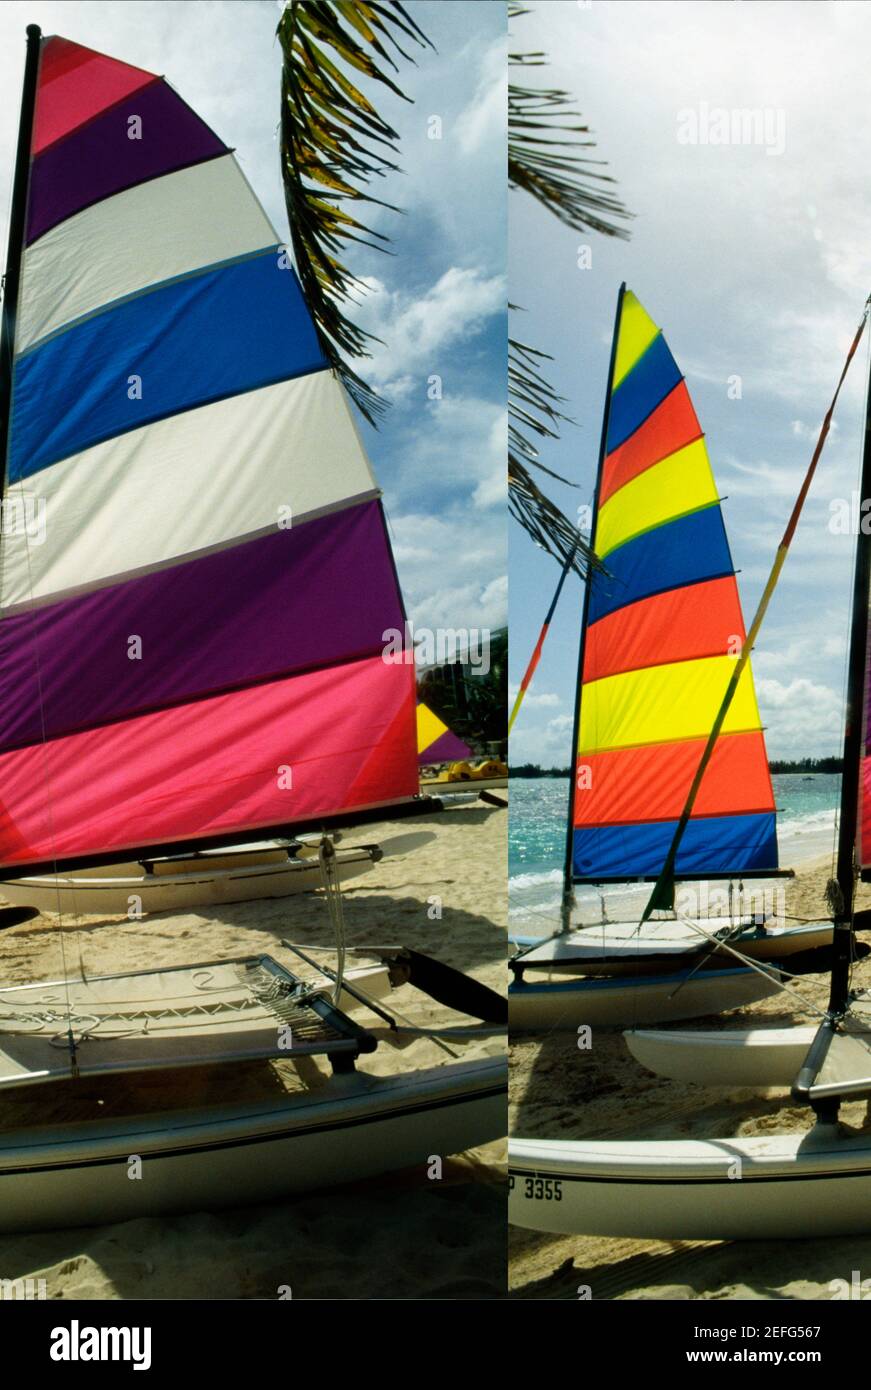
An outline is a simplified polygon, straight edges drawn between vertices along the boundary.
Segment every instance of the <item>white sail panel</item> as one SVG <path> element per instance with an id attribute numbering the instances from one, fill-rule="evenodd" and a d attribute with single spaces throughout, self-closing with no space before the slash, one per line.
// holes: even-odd
<path id="1" fill-rule="evenodd" d="M 8 608 L 158 565 L 277 526 L 287 506 L 294 521 L 378 494 L 377 486 L 350 415 L 343 390 L 331 371 L 323 371 L 191 410 L 119 436 L 63 460 L 6 489 L 7 507 L 19 500 L 23 516 L 38 518 L 37 505 L 45 507 L 45 540 L 39 544 L 35 521 L 31 533 L 10 531 L 0 549 L 0 608 Z"/>
<path id="2" fill-rule="evenodd" d="M 229 154 L 117 193 L 63 221 L 25 251 L 15 347 L 19 356 L 48 334 L 101 307 L 160 282 L 277 244 L 280 240 L 233 156 Z M 159 235 L 143 238 L 142 226 L 159 228 Z"/>

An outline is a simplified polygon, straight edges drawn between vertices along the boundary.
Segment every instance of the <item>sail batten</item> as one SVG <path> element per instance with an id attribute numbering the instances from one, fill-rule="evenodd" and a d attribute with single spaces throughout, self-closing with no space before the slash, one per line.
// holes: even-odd
<path id="1" fill-rule="evenodd" d="M 25 524 L 3 528 L 0 569 L 0 864 L 91 861 L 130 849 L 191 842 L 344 816 L 410 799 L 418 792 L 414 665 L 409 652 L 384 654 L 391 634 L 407 627 L 377 485 L 341 386 L 328 364 L 294 269 L 229 148 L 163 79 L 61 39 L 42 41 L 15 357 L 4 513 L 16 508 Z"/>
<path id="2" fill-rule="evenodd" d="M 623 293 L 618 320 L 604 450 L 596 506 L 594 547 L 606 568 L 591 575 L 583 637 L 575 779 L 572 803 L 572 876 L 577 880 L 653 877 L 661 871 L 709 734 L 732 676 L 745 634 L 735 575 L 706 444 L 686 384 L 661 331 L 631 291 Z M 777 869 L 777 856 L 773 793 L 750 665 L 740 680 L 684 836 L 676 869 L 682 878 Z"/>

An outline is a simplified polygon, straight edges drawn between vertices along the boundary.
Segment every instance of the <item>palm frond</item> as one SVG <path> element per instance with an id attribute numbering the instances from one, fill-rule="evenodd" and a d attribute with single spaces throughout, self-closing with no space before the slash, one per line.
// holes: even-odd
<path id="1" fill-rule="evenodd" d="M 340 259 L 349 241 L 387 252 L 390 238 L 369 228 L 351 210 L 363 203 L 396 209 L 367 192 L 373 181 L 397 170 L 398 136 L 347 74 L 347 69 L 379 82 L 403 100 L 410 100 L 386 71 L 399 72 L 395 57 L 414 62 L 406 46 L 434 47 L 398 0 L 289 0 L 276 29 L 283 53 L 281 130 L 281 162 L 294 262 L 325 354 L 365 417 L 374 424 L 386 405 L 350 365 L 349 359 L 370 358 L 369 344 L 380 341 L 357 325 L 343 310 L 348 301 L 355 302 L 366 287 Z"/>
<path id="2" fill-rule="evenodd" d="M 572 229 L 628 238 L 629 230 L 615 225 L 612 219 L 632 217 L 615 195 L 602 186 L 614 183 L 584 151 L 594 147 L 594 141 L 563 137 L 590 134 L 568 94 L 557 89 L 539 89 L 508 83 L 508 161 L 509 187 L 527 192 Z M 558 439 L 560 423 L 574 423 L 559 409 L 563 402 L 542 374 L 542 364 L 552 358 L 516 339 L 509 339 L 509 420 L 508 461 L 509 511 L 538 545 L 565 564 L 570 560 L 580 575 L 602 566 L 589 544 L 579 538 L 577 527 L 543 491 L 531 473 L 533 468 L 569 486 L 575 486 L 543 464 L 530 432 L 544 440 Z M 525 70 L 548 65 L 546 55 L 538 51 L 509 53 L 509 64 Z M 509 20 L 532 12 L 520 4 L 509 3 Z"/>
<path id="3" fill-rule="evenodd" d="M 575 424 L 560 408 L 564 400 L 547 381 L 542 370 L 544 362 L 553 360 L 548 353 L 509 337 L 508 368 L 508 467 L 509 511 L 537 544 L 564 564 L 571 558 L 572 567 L 581 575 L 602 566 L 589 544 L 582 539 L 577 528 L 547 496 L 532 476 L 533 467 L 567 486 L 577 486 L 543 464 L 532 436 L 547 440 L 558 439 L 560 423 Z"/>
<path id="4" fill-rule="evenodd" d="M 587 543 L 579 539 L 579 531 L 536 484 L 527 467 L 509 451 L 508 493 L 509 511 L 535 542 L 564 565 L 571 555 L 572 568 L 583 576 L 592 569 L 601 568 L 601 564 Z"/>
<path id="5" fill-rule="evenodd" d="M 584 123 L 569 94 L 559 89 L 538 89 L 510 82 L 508 88 L 508 165 L 509 187 L 526 191 L 561 221 L 578 231 L 594 231 L 604 235 L 627 238 L 629 230 L 616 224 L 614 219 L 630 219 L 632 215 L 607 185 L 616 186 L 616 180 L 601 171 L 605 162 L 591 159 L 586 151 L 596 147 L 589 126 Z M 509 65 L 525 70 L 547 65 L 547 56 L 540 52 L 509 53 Z M 510 4 L 510 20 L 531 12 L 519 5 Z"/>

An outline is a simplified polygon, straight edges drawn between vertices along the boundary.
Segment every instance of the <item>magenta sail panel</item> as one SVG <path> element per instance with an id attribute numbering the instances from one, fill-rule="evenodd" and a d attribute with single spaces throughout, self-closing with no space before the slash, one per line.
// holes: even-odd
<path id="1" fill-rule="evenodd" d="M 0 625 L 0 750 L 66 733 L 218 691 L 377 653 L 382 649 L 384 626 L 402 631 L 404 618 L 379 502 L 374 501 L 265 535 L 217 552 L 40 608 L 8 616 Z"/>
<path id="2" fill-rule="evenodd" d="M 378 656 L 162 710 L 22 749 L 0 753 L 0 839 L 6 864 L 51 866 L 52 861 L 145 846 L 283 827 L 414 795 L 418 789 L 417 765 L 413 757 L 415 714 L 413 665 L 386 663 Z"/>

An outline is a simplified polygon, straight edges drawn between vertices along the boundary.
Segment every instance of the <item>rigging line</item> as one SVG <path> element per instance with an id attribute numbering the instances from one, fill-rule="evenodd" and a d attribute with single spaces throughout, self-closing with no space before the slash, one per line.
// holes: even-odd
<path id="1" fill-rule="evenodd" d="M 675 865 L 678 851 L 698 793 L 741 676 L 749 663 L 751 653 L 782 570 L 825 444 L 841 389 L 865 328 L 871 306 L 871 296 L 869 296 L 845 361 L 832 399 L 823 421 L 814 451 L 775 557 L 755 615 L 746 636 L 694 777 L 663 866 L 643 913 L 640 926 L 646 921 L 655 907 L 662 906 L 667 899 L 673 902 Z"/>
<path id="2" fill-rule="evenodd" d="M 57 872 L 58 857 L 52 798 L 53 784 L 49 769 L 43 683 L 38 634 L 35 630 L 32 639 L 35 672 L 37 684 L 37 703 L 41 736 L 41 750 L 40 763 L 44 789 L 46 818 L 48 829 L 51 861 L 54 867 L 57 902 L 58 926 L 62 971 L 67 1010 L 67 1034 L 72 1070 L 77 1073 L 76 1047 L 72 1030 L 72 1005 L 68 975 L 65 942 L 65 921 L 62 903 L 60 883 Z M 33 576 L 29 533 L 25 523 L 24 529 L 24 551 L 27 565 L 29 590 L 33 596 Z M 38 625 L 38 616 L 34 611 L 34 619 Z"/>
<path id="3" fill-rule="evenodd" d="M 784 976 L 793 979 L 799 978 L 773 964 L 769 966 L 744 955 L 725 940 L 717 940 L 717 947 L 725 950 L 737 958 L 743 965 L 752 969 L 762 976 L 775 982 L 783 993 L 798 1001 L 806 1011 L 818 1014 L 821 1019 L 828 1017 L 827 1010 L 808 1001 L 794 989 L 782 981 Z M 674 998 L 683 987 L 695 974 L 708 957 L 704 957 L 678 985 L 669 997 Z M 697 924 L 690 924 L 710 940 L 714 939 Z"/>
<path id="4" fill-rule="evenodd" d="M 540 660 L 544 644 L 567 576 L 573 564 L 574 558 L 580 544 L 580 535 L 573 544 L 564 564 L 554 595 L 546 614 L 541 630 L 516 696 L 508 722 L 508 734 L 510 738 L 513 726 Z"/>
<path id="5" fill-rule="evenodd" d="M 319 845 L 318 855 L 320 872 L 329 914 L 333 927 L 336 949 L 337 966 L 334 978 L 335 984 L 333 999 L 334 1006 L 338 1007 L 342 989 L 345 966 L 345 942 L 343 909 L 341 889 L 335 867 L 335 848 L 329 836 L 324 832 Z"/>

